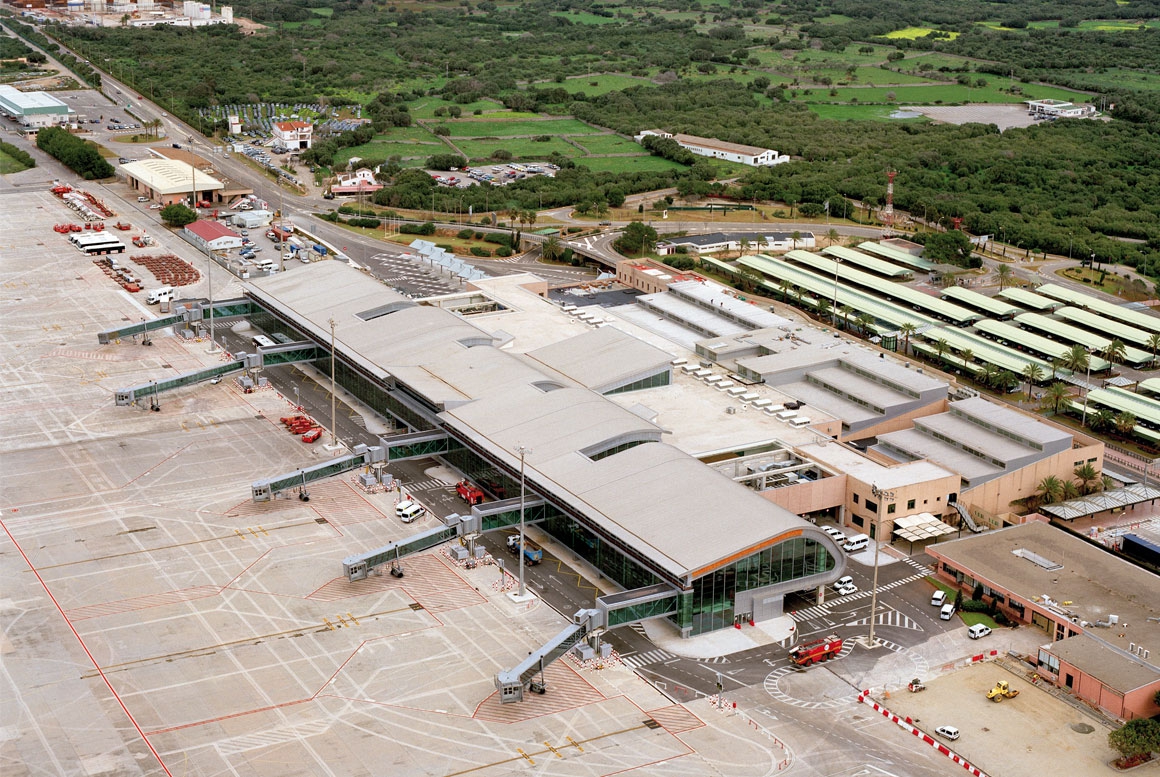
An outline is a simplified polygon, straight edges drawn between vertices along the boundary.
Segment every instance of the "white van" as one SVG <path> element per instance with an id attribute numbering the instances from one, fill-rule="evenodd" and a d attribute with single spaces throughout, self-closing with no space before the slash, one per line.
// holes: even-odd
<path id="1" fill-rule="evenodd" d="M 148 293 L 146 300 L 148 304 L 157 304 L 163 301 L 172 301 L 176 291 L 170 286 L 163 286 Z"/>
<path id="2" fill-rule="evenodd" d="M 843 550 L 849 553 L 860 551 L 868 547 L 869 537 L 864 534 L 858 534 L 849 538 L 846 543 L 842 546 Z"/>
<path id="3" fill-rule="evenodd" d="M 945 603 L 940 610 L 940 619 L 945 620 L 950 620 L 954 614 L 955 610 L 955 607 L 953 603 Z"/>
<path id="4" fill-rule="evenodd" d="M 425 509 L 415 501 L 409 499 L 401 502 L 396 506 L 396 515 L 401 519 L 403 523 L 411 523 L 426 513 Z"/>
<path id="5" fill-rule="evenodd" d="M 945 591 L 939 589 L 934 592 L 930 601 L 931 606 L 941 607 L 946 603 L 947 595 Z"/>
<path id="6" fill-rule="evenodd" d="M 275 269 L 275 263 L 269 259 L 264 259 L 255 261 L 254 265 L 257 270 L 267 272 L 271 271 Z"/>

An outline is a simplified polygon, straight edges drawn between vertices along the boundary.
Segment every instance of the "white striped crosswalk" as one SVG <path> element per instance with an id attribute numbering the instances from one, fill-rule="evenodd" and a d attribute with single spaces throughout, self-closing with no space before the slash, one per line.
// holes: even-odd
<path id="1" fill-rule="evenodd" d="M 423 480 L 403 482 L 403 491 L 423 491 L 450 488 L 453 484 L 438 478 L 429 478 Z"/>
<path id="2" fill-rule="evenodd" d="M 871 597 L 871 591 L 859 591 L 849 595 L 830 600 L 821 605 L 817 605 L 796 611 L 791 614 L 795 621 L 800 622 L 828 616 L 835 607 L 842 604 Z M 885 591 L 922 579 L 925 575 L 916 574 L 878 587 L 880 592 Z"/>
<path id="3" fill-rule="evenodd" d="M 924 629 L 907 616 L 896 610 L 892 609 L 887 610 L 879 613 L 875 619 L 876 626 L 889 626 L 921 631 Z M 864 626 L 869 624 L 870 620 L 869 616 L 850 622 L 844 625 L 851 626 Z"/>
<path id="4" fill-rule="evenodd" d="M 677 658 L 677 656 L 662 649 L 655 649 L 644 653 L 640 653 L 628 656 L 621 656 L 622 663 L 631 668 L 637 668 Z"/>

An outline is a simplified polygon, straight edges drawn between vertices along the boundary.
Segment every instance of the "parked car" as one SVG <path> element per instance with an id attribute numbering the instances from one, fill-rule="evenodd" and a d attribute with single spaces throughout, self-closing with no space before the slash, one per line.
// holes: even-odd
<path id="1" fill-rule="evenodd" d="M 936 727 L 935 733 L 940 736 L 952 741 L 958 739 L 960 735 L 959 731 L 956 727 L 947 725 Z"/>
<path id="2" fill-rule="evenodd" d="M 929 603 L 933 606 L 942 607 L 946 602 L 947 596 L 946 592 L 940 589 L 935 591 Z"/>
<path id="3" fill-rule="evenodd" d="M 833 584 L 833 588 L 836 590 L 846 586 L 853 585 L 853 578 L 848 575 L 842 577 Z"/>
<path id="4" fill-rule="evenodd" d="M 857 586 L 852 583 L 836 588 L 836 593 L 840 596 L 846 596 L 857 592 L 858 590 Z"/>
<path id="5" fill-rule="evenodd" d="M 980 623 L 981 624 L 975 624 L 969 627 L 968 632 L 968 637 L 971 639 L 979 639 L 992 633 L 992 629 L 985 625 Z"/>

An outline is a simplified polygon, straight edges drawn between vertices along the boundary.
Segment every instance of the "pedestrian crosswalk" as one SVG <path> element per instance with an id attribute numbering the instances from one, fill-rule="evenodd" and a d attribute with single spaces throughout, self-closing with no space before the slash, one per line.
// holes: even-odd
<path id="1" fill-rule="evenodd" d="M 834 608 L 840 605 L 871 597 L 871 591 L 861 590 L 851 594 L 827 601 L 823 604 L 813 606 L 790 613 L 796 622 L 802 622 L 828 616 Z M 879 586 L 879 591 L 884 592 L 914 582 L 923 578 L 926 574 L 916 574 Z"/>
<path id="2" fill-rule="evenodd" d="M 631 668 L 638 668 L 658 663 L 677 658 L 677 656 L 662 649 L 655 649 L 644 653 L 640 653 L 627 656 L 622 655 L 621 658 L 622 663 Z"/>
<path id="3" fill-rule="evenodd" d="M 876 625 L 903 628 L 922 631 L 922 627 L 907 616 L 896 610 L 888 609 L 878 613 L 875 619 Z M 870 621 L 869 615 L 865 617 L 851 622 L 844 625 L 851 626 L 868 626 Z"/>
<path id="4" fill-rule="evenodd" d="M 454 485 L 439 478 L 428 478 L 428 479 L 413 481 L 407 481 L 403 483 L 403 489 L 409 491 L 421 491 L 438 490 L 448 488 Z"/>

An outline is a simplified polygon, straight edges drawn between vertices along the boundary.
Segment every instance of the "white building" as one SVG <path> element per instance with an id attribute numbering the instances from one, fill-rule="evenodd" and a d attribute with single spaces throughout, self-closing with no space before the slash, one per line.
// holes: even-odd
<path id="1" fill-rule="evenodd" d="M 193 243 L 206 251 L 223 251 L 242 247 L 242 236 L 223 225 L 215 221 L 198 220 L 187 225 L 184 229 L 186 237 Z"/>
<path id="2" fill-rule="evenodd" d="M 26 127 L 46 127 L 70 122 L 74 112 L 65 103 L 43 92 L 22 92 L 8 85 L 0 85 L 0 112 L 14 119 Z"/>
<path id="3" fill-rule="evenodd" d="M 273 133 L 276 145 L 281 145 L 291 151 L 309 149 L 312 143 L 312 137 L 313 125 L 299 120 L 279 122 L 273 123 Z"/>
<path id="4" fill-rule="evenodd" d="M 770 252 L 787 251 L 797 248 L 815 248 L 815 236 L 809 232 L 798 232 L 795 239 L 794 233 L 788 232 L 760 233 L 717 233 L 684 236 L 666 239 L 655 244 L 657 254 L 663 256 L 675 254 L 678 248 L 683 246 L 688 254 L 709 254 L 727 251 L 738 251 L 742 249 L 742 240 L 746 241 L 747 248 L 755 252 Z"/>
<path id="5" fill-rule="evenodd" d="M 653 136 L 675 140 L 680 146 L 697 155 L 754 166 L 770 166 L 789 162 L 789 155 L 779 155 L 776 150 L 768 149 L 678 133 L 674 134 L 661 130 L 644 130 L 634 137 L 638 143 L 648 136 Z"/>
<path id="6" fill-rule="evenodd" d="M 1097 112 L 1094 106 L 1090 105 L 1077 106 L 1072 103 L 1053 99 L 1044 99 L 1040 100 L 1029 100 L 1025 101 L 1028 106 L 1028 112 L 1032 117 L 1053 119 L 1062 118 L 1090 118 L 1096 116 Z"/>

